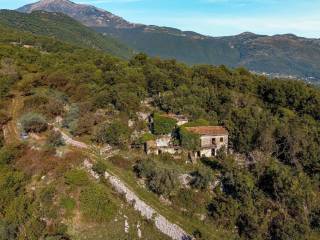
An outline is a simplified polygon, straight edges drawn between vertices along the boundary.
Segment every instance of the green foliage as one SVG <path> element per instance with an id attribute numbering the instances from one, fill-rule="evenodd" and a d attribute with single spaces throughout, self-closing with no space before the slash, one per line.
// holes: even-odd
<path id="1" fill-rule="evenodd" d="M 179 128 L 179 138 L 181 146 L 186 149 L 191 150 L 195 150 L 199 149 L 200 145 L 200 136 L 196 134 L 192 133 L 189 131 L 183 126 Z"/>
<path id="2" fill-rule="evenodd" d="M 58 132 L 53 130 L 48 133 L 47 142 L 47 144 L 52 147 L 59 147 L 65 145 L 65 143 L 60 132 Z"/>
<path id="3" fill-rule="evenodd" d="M 104 144 L 106 143 L 112 145 L 119 146 L 123 146 L 128 143 L 131 132 L 130 129 L 127 124 L 122 123 L 124 122 L 119 121 L 115 121 L 110 124 L 108 123 L 102 123 L 96 130 L 95 137 L 95 141 L 99 143 Z"/>
<path id="4" fill-rule="evenodd" d="M 159 195 L 163 195 L 168 196 L 172 194 L 177 187 L 178 186 L 178 182 L 175 171 L 164 168 L 157 166 L 156 162 L 155 162 L 151 160 L 146 160 L 142 161 L 138 161 L 134 168 L 135 171 L 138 177 L 146 178 L 147 182 L 147 185 L 149 189 Z"/>
<path id="5" fill-rule="evenodd" d="M 75 169 L 71 170 L 66 173 L 65 174 L 65 183 L 69 185 L 82 186 L 88 185 L 89 183 L 89 179 L 86 172 L 83 170 L 82 170 Z"/>
<path id="6" fill-rule="evenodd" d="M 196 171 L 191 174 L 193 178 L 190 184 L 193 188 L 199 189 L 202 190 L 206 190 L 211 182 L 213 181 L 213 176 L 211 171 L 207 169 L 203 168 Z"/>
<path id="7" fill-rule="evenodd" d="M 298 81 L 284 80 L 270 80 L 241 69 L 232 70 L 222 66 L 218 67 L 206 65 L 189 67 L 172 60 L 162 60 L 139 55 L 127 62 L 105 55 L 99 51 L 82 49 L 59 42 L 53 39 L 10 30 L 0 27 L 0 77 L 4 87 L 1 91 L 1 107 L 5 107 L 11 90 L 26 88 L 24 112 L 37 111 L 49 119 L 61 113 L 64 120 L 63 126 L 77 136 L 90 135 L 97 143 L 124 146 L 130 142 L 130 130 L 127 125 L 127 119 L 135 119 L 135 112 L 140 110 L 140 101 L 151 96 L 153 106 L 161 111 L 187 115 L 194 121 L 185 126 L 209 125 L 224 125 L 230 132 L 230 147 L 250 160 L 250 165 L 239 165 L 232 155 L 221 154 L 214 159 L 202 159 L 202 163 L 214 170 L 204 171 L 200 168 L 190 190 L 177 189 L 178 162 L 166 157 L 161 159 L 138 162 L 135 167 L 137 176 L 145 179 L 147 187 L 153 192 L 169 197 L 177 211 L 187 207 L 186 217 L 192 217 L 196 221 L 195 213 L 204 214 L 207 208 L 210 218 L 205 220 L 205 224 L 219 225 L 244 239 L 309 239 L 309 233 L 319 232 L 320 140 L 320 126 L 319 121 L 320 97 L 319 88 Z M 6 147 L 0 150 L 0 216 L 4 218 L 0 226 L 9 237 L 19 235 L 19 229 L 25 229 L 35 239 L 39 239 L 37 228 L 42 229 L 36 208 L 46 213 L 44 217 L 54 217 L 58 213 L 52 206 L 41 203 L 41 207 L 37 206 L 41 194 L 36 194 L 36 199 L 30 199 L 24 188 L 29 181 L 23 173 L 14 168 L 21 168 L 18 148 L 11 150 Z M 65 183 L 79 186 L 78 190 L 90 189 L 86 172 L 79 170 L 71 170 L 65 174 Z M 182 126 L 176 135 L 186 149 L 195 150 L 199 145 L 199 136 L 188 135 Z M 167 134 L 175 130 L 176 122 L 160 117 L 155 114 L 156 134 Z M 99 203 L 90 198 L 91 191 L 81 199 L 87 207 L 85 213 L 99 214 L 96 204 L 107 205 L 108 200 L 102 200 L 102 194 L 98 193 Z M 120 169 L 129 170 L 132 165 L 130 160 L 116 156 L 109 160 Z M 43 118 L 36 117 L 27 128 L 33 131 L 43 127 Z M 214 174 L 220 182 L 213 192 L 205 191 Z M 21 40 L 21 44 L 33 45 L 31 49 L 12 44 Z M 152 139 L 151 134 L 142 137 L 141 142 Z M 96 165 L 96 170 L 102 174 L 104 166 Z M 8 119 L 1 116 L 0 122 L 4 124 Z M 43 107 L 51 104 L 49 112 Z M 208 239 L 203 232 L 201 238 Z M 136 127 L 137 131 L 145 129 Z M 61 103 L 59 109 L 56 103 Z"/>
<path id="8" fill-rule="evenodd" d="M 106 173 L 107 168 L 106 164 L 102 161 L 100 160 L 98 161 L 94 164 L 92 168 L 93 170 L 94 171 L 101 175 L 104 175 L 105 171 Z"/>
<path id="9" fill-rule="evenodd" d="M 42 35 L 52 37 L 71 44 L 88 48 L 98 49 L 120 57 L 127 58 L 132 55 L 132 50 L 113 38 L 96 33 L 95 31 L 85 26 L 65 15 L 61 14 L 55 14 L 43 12 L 34 12 L 30 14 L 21 13 L 14 11 L 10 11 L 2 10 L 0 13 L 0 24 L 14 29 L 31 32 L 38 35 Z M 46 29 L 42 27 L 46 25 Z"/>
<path id="10" fill-rule="evenodd" d="M 204 119 L 197 119 L 197 120 L 189 122 L 183 125 L 183 127 L 191 127 L 204 126 L 208 126 L 210 125 L 209 121 L 208 121 Z"/>
<path id="11" fill-rule="evenodd" d="M 104 186 L 99 184 L 91 184 L 82 190 L 80 196 L 80 208 L 83 214 L 88 218 L 93 221 L 102 222 L 110 221 L 116 212 L 116 205 L 110 200 L 109 195 L 106 191 Z"/>
<path id="12" fill-rule="evenodd" d="M 45 118 L 41 115 L 36 113 L 25 113 L 21 118 L 21 123 L 22 127 L 25 132 L 30 133 L 28 132 L 40 133 L 47 130 L 48 126 L 48 125 Z"/>
<path id="13" fill-rule="evenodd" d="M 149 133 L 145 133 L 137 140 L 137 144 L 143 144 L 147 142 L 148 141 L 155 140 L 156 138 L 153 134 Z"/>
<path id="14" fill-rule="evenodd" d="M 153 116 L 153 133 L 156 135 L 163 135 L 172 133 L 176 125 L 176 120 L 161 115 L 156 113 L 154 113 Z"/>
<path id="15" fill-rule="evenodd" d="M 76 206 L 76 203 L 74 199 L 68 196 L 65 196 L 61 198 L 60 202 L 60 206 L 68 212 L 66 213 L 69 213 L 73 211 Z"/>
<path id="16" fill-rule="evenodd" d="M 0 149 L 0 165 L 4 164 L 8 164 L 12 163 L 13 160 L 17 157 L 19 153 L 19 149 L 18 149 L 13 146 L 5 146 Z"/>

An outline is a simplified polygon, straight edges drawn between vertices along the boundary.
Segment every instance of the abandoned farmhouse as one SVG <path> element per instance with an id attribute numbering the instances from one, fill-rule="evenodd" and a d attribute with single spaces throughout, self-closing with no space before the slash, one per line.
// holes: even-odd
<path id="1" fill-rule="evenodd" d="M 163 114 L 161 115 L 150 115 L 149 122 L 150 131 L 156 135 L 156 139 L 148 140 L 145 144 L 145 152 L 148 154 L 153 154 L 158 155 L 164 153 L 175 154 L 179 154 L 187 151 L 190 158 L 195 159 L 203 157 L 211 157 L 216 156 L 219 150 L 225 151 L 227 154 L 229 141 L 229 133 L 223 126 L 188 126 L 188 120 L 185 116 L 170 114 Z"/>

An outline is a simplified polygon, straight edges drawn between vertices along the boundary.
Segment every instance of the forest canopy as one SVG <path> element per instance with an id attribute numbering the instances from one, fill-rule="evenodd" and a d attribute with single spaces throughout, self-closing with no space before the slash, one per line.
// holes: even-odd
<path id="1" fill-rule="evenodd" d="M 164 60 L 149 57 L 144 54 L 138 54 L 129 61 L 121 60 L 98 51 L 79 48 L 57 41 L 51 38 L 40 37 L 25 33 L 20 33 L 1 28 L 0 43 L 0 99 L 3 110 L 12 93 L 17 91 L 27 98 L 25 109 L 33 109 L 32 113 L 21 118 L 25 132 L 40 132 L 47 129 L 46 119 L 51 120 L 60 115 L 64 117 L 63 125 L 75 136 L 89 135 L 93 141 L 114 146 L 126 146 L 131 142 L 128 120 L 136 118 L 136 114 L 141 108 L 141 102 L 148 97 L 153 99 L 153 106 L 162 112 L 187 115 L 194 123 L 223 125 L 230 133 L 230 149 L 253 160 L 254 164 L 247 168 L 237 166 L 232 156 L 219 155 L 217 159 L 207 162 L 211 171 L 220 175 L 223 189 L 215 192 L 207 206 L 207 214 L 222 227 L 236 229 L 239 236 L 245 239 L 307 239 L 310 234 L 320 231 L 319 187 L 320 181 L 320 91 L 317 87 L 300 81 L 281 79 L 271 79 L 251 73 L 243 69 L 230 69 L 223 66 L 214 66 L 206 65 L 188 66 L 173 60 Z M 21 213 L 27 216 L 29 209 L 34 207 L 24 195 L 24 187 L 27 176 L 14 168 L 10 163 L 16 156 L 4 146 L 0 152 L 0 211 L 0 227 L 10 225 L 16 231 L 18 225 L 25 223 L 14 209 L 25 209 Z M 176 191 L 175 172 L 158 167 L 156 162 L 139 162 L 138 173 L 146 178 L 148 187 L 155 193 L 170 196 Z M 114 205 L 105 195 L 99 184 L 81 191 L 81 202 L 88 216 L 97 213 L 96 204 L 100 204 L 105 209 Z M 154 133 L 158 135 L 170 133 L 175 125 L 175 121 L 156 115 Z M 193 187 L 202 190 L 207 187 L 210 176 L 207 172 L 197 171 Z M 188 135 L 181 127 L 182 146 L 192 150 L 199 137 Z M 68 174 L 65 179 L 72 184 L 73 179 L 85 178 L 82 173 Z M 63 145 L 58 136 L 52 136 L 52 144 Z M 109 216 L 98 215 L 101 222 Z M 58 106 L 69 106 L 62 109 Z M 5 123 L 6 117 L 1 117 Z"/>

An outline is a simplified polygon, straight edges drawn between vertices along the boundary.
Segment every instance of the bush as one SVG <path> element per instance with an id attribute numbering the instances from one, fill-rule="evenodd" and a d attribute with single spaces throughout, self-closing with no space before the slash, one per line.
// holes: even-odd
<path id="1" fill-rule="evenodd" d="M 153 116 L 153 133 L 156 135 L 164 135 L 172 133 L 176 125 L 177 121 L 173 119 L 159 115 L 159 114 L 154 113 Z"/>
<path id="2" fill-rule="evenodd" d="M 81 186 L 87 185 L 89 182 L 89 180 L 87 174 L 84 170 L 80 170 L 75 169 L 68 171 L 65 175 L 65 183 L 70 185 Z"/>
<path id="3" fill-rule="evenodd" d="M 41 115 L 36 113 L 28 113 L 24 115 L 23 115 L 21 119 L 21 123 L 22 127 L 25 132 L 30 133 L 28 132 L 40 133 L 47 130 L 48 126 L 46 119 Z"/>
<path id="4" fill-rule="evenodd" d="M 142 144 L 146 143 L 146 142 L 151 140 L 155 140 L 155 136 L 153 134 L 149 133 L 147 133 L 143 134 L 137 141 L 137 144 L 141 145 Z"/>
<path id="5" fill-rule="evenodd" d="M 68 212 L 66 213 L 71 213 L 74 209 L 76 207 L 76 203 L 74 199 L 68 196 L 65 196 L 61 198 L 60 202 L 60 206 L 66 210 Z"/>
<path id="6" fill-rule="evenodd" d="M 94 169 L 92 170 L 96 172 L 101 175 L 102 175 L 106 172 L 107 168 L 105 164 L 105 162 L 104 164 L 101 160 L 99 161 L 98 161 L 94 164 L 92 169 Z"/>
<path id="7" fill-rule="evenodd" d="M 52 130 L 52 131 L 49 132 L 47 140 L 47 144 L 52 147 L 59 147 L 65 145 L 65 143 L 62 137 L 62 134 L 60 132 Z"/>
<path id="8" fill-rule="evenodd" d="M 153 172 L 153 173 L 148 179 L 147 184 L 150 190 L 154 192 L 159 195 L 162 195 L 169 196 L 177 186 L 178 182 L 175 174 L 174 171 L 173 171 L 166 169 L 158 169 Z"/>
<path id="9" fill-rule="evenodd" d="M 94 221 L 103 222 L 111 220 L 116 212 L 116 205 L 110 200 L 108 196 L 108 192 L 106 191 L 105 186 L 97 184 L 92 184 L 87 187 L 81 191 L 80 198 L 80 207 L 85 217 L 90 218 L 88 219 Z"/>
<path id="10" fill-rule="evenodd" d="M 12 147 L 7 146 L 0 149 L 0 164 L 9 164 L 15 159 L 18 154 L 18 150 L 13 147 Z"/>
<path id="11" fill-rule="evenodd" d="M 130 128 L 125 124 L 119 121 L 116 121 L 110 124 L 106 123 L 102 123 L 96 130 L 95 137 L 95 141 L 99 143 L 105 144 L 105 143 L 116 146 L 123 146 L 127 143 L 128 143 L 130 136 Z"/>
<path id="12" fill-rule="evenodd" d="M 147 185 L 150 190 L 159 195 L 163 195 L 168 196 L 175 190 L 178 184 L 178 181 L 176 177 L 176 173 L 174 171 L 167 169 L 158 167 L 156 163 L 154 161 L 146 160 L 144 161 L 138 161 L 134 168 L 134 170 L 139 178 L 140 177 L 146 178 L 147 182 Z"/>
<path id="13" fill-rule="evenodd" d="M 209 187 L 208 186 L 213 179 L 212 173 L 207 169 L 200 169 L 192 173 L 193 178 L 190 184 L 193 188 L 204 190 L 205 190 Z"/>
<path id="14" fill-rule="evenodd" d="M 40 199 L 44 204 L 48 204 L 52 203 L 53 200 L 56 192 L 56 190 L 54 186 L 48 186 L 50 187 L 45 187 L 45 188 L 41 190 L 40 195 Z"/>

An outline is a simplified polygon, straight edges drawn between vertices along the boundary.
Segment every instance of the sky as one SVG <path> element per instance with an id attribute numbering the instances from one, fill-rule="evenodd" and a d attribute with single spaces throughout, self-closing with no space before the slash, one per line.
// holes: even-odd
<path id="1" fill-rule="evenodd" d="M 194 31 L 202 34 L 214 36 L 224 36 L 233 35 L 248 31 L 260 34 L 265 34 L 269 35 L 290 33 L 305 37 L 320 38 L 320 0 L 74 0 L 74 2 L 79 3 L 91 4 L 120 16 L 131 22 L 162 26 L 174 27 L 183 30 Z M 14 9 L 25 4 L 35 2 L 31 0 L 0 0 L 0 8 L 10 9 Z"/>

